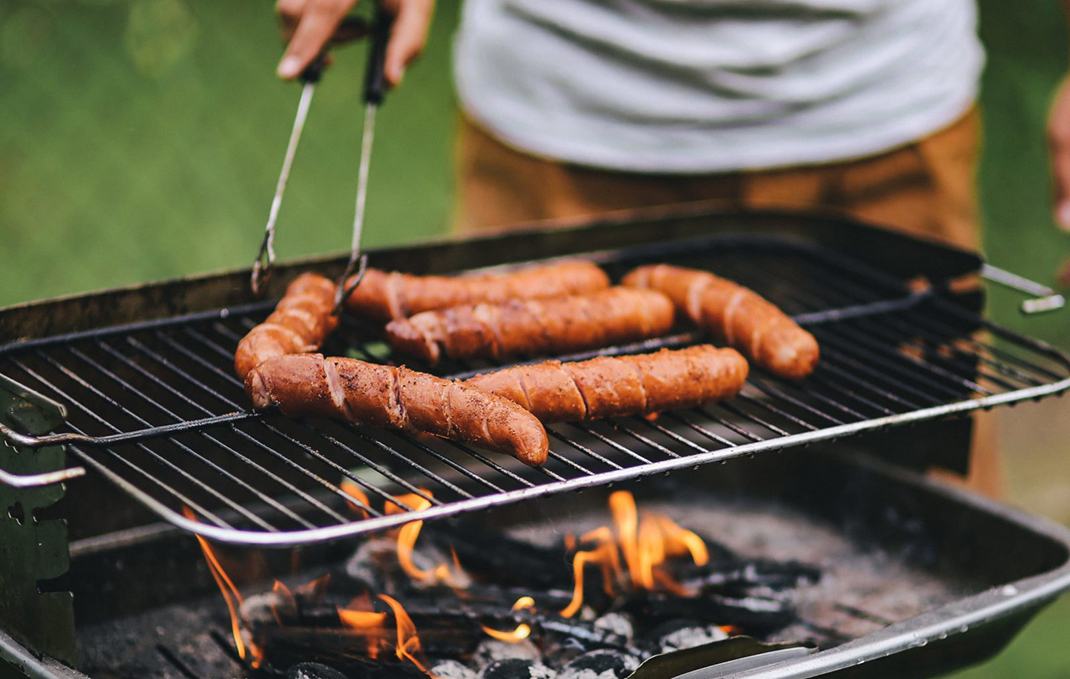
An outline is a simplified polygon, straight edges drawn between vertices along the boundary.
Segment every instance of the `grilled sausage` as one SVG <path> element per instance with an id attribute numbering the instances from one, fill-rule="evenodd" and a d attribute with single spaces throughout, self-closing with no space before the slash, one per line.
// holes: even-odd
<path id="1" fill-rule="evenodd" d="M 533 415 L 509 400 L 471 387 L 400 367 L 378 365 L 347 358 L 326 358 L 318 354 L 285 355 L 265 361 L 250 371 L 245 380 L 246 391 L 257 409 L 277 405 L 284 415 L 294 417 L 324 417 L 415 432 L 427 433 L 513 455 L 528 465 L 537 466 L 544 463 L 548 454 L 548 440 L 544 428 Z"/>
<path id="2" fill-rule="evenodd" d="M 664 265 L 639 267 L 627 274 L 622 281 L 623 285 L 659 290 L 670 297 L 678 310 L 684 313 L 694 322 L 712 332 L 715 336 L 740 350 L 759 365 L 784 378 L 799 379 L 809 375 L 815 367 L 819 357 L 819 348 L 815 338 L 774 305 L 749 289 L 704 271 Z"/>
<path id="3" fill-rule="evenodd" d="M 382 320 L 401 318 L 426 311 L 464 305 L 484 303 L 501 303 L 511 299 L 534 299 L 592 292 L 609 287 L 609 278 L 598 266 L 588 261 L 577 260 L 522 269 L 511 273 L 447 277 L 443 276 L 416 276 L 400 273 L 368 269 L 360 283 L 346 301 L 348 310 L 356 314 Z"/>
<path id="4" fill-rule="evenodd" d="M 730 399 L 738 393 L 746 380 L 748 369 L 747 361 L 734 349 L 718 349 L 708 344 L 677 350 L 664 349 L 653 354 L 598 358 L 576 363 L 553 361 L 504 369 L 470 378 L 466 384 L 515 401 L 545 423 L 654 413 L 671 410 L 697 407 L 712 402 Z"/>
<path id="5" fill-rule="evenodd" d="M 330 280 L 314 273 L 304 273 L 296 278 L 288 287 L 285 295 L 265 321 L 252 329 L 239 343 L 235 356 L 235 369 L 239 379 L 244 379 L 251 369 L 267 359 L 294 353 L 300 353 L 317 350 L 328 334 L 336 327 L 338 320 L 332 313 L 336 285 Z"/>
<path id="6" fill-rule="evenodd" d="M 396 319 L 386 326 L 387 340 L 394 350 L 416 356 L 431 364 L 435 364 L 443 353 L 453 359 L 482 358 L 502 359 L 519 355 L 543 355 L 564 353 L 653 337 L 663 334 L 672 327 L 674 312 L 672 302 L 664 295 L 655 291 L 615 287 L 588 295 L 580 295 L 539 300 L 513 300 L 499 305 L 483 304 L 423 312 L 408 319 Z"/>

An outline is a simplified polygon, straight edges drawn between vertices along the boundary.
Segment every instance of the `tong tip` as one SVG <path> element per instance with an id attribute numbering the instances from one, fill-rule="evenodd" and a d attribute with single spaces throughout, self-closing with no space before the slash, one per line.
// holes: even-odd
<path id="1" fill-rule="evenodd" d="M 339 315 L 344 302 L 353 292 L 358 286 L 365 275 L 367 267 L 367 255 L 360 255 L 358 263 L 351 259 L 345 271 L 338 282 L 336 289 L 335 302 L 334 306 L 332 310 L 332 315 Z M 357 270 L 355 276 L 352 276 L 352 282 L 349 281 L 356 263 Z"/>

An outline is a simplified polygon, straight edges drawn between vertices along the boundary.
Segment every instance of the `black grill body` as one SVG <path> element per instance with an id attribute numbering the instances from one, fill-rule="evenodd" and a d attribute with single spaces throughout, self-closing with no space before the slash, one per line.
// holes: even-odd
<path id="1" fill-rule="evenodd" d="M 865 450 L 916 467 L 964 468 L 970 420 L 946 418 L 984 407 L 1060 393 L 1070 384 L 1070 362 L 1056 349 L 983 322 L 976 314 L 984 302 L 980 292 L 952 293 L 950 283 L 977 272 L 981 260 L 969 253 L 823 215 L 713 213 L 701 206 L 625 214 L 465 242 L 449 242 L 372 252 L 371 266 L 436 274 L 583 253 L 604 265 L 614 278 L 639 263 L 666 261 L 708 268 L 754 288 L 782 306 L 817 336 L 826 357 L 813 380 L 789 385 L 757 372 L 737 401 L 692 412 L 552 427 L 552 462 L 538 471 L 464 447 L 327 422 L 297 422 L 246 412 L 243 392 L 229 370 L 233 346 L 272 306 L 249 298 L 245 271 L 0 309 L 0 385 L 10 402 L 3 419 L 21 452 L 4 452 L 0 468 L 22 474 L 55 471 L 64 455 L 91 473 L 70 482 L 62 500 L 56 486 L 11 492 L 35 520 L 0 519 L 8 545 L 47 554 L 38 560 L 8 559 L 10 600 L 0 611 L 5 658 L 29 668 L 30 676 L 62 676 L 25 656 L 28 647 L 74 664 L 73 614 L 63 594 L 77 578 L 54 580 L 66 570 L 66 519 L 78 554 L 112 554 L 108 547 L 171 532 L 157 520 L 223 542 L 259 546 L 310 546 L 404 523 L 483 510 L 505 512 L 556 495 L 762 452 L 769 474 L 791 469 L 797 480 L 776 487 L 780 493 L 817 493 L 819 464 L 795 465 L 795 451 L 769 457 L 770 452 L 866 433 Z M 947 547 L 948 560 L 1000 524 L 1038 558 L 1028 570 L 987 577 L 987 586 L 1016 581 L 1015 592 L 979 592 L 951 607 L 903 621 L 821 653 L 761 669 L 720 668 L 743 676 L 812 677 L 832 671 L 874 673 L 905 658 L 934 653 L 937 639 L 946 651 L 929 659 L 931 667 L 974 661 L 992 642 L 974 642 L 986 633 L 1006 641 L 1028 615 L 1067 587 L 1065 534 L 1049 524 L 958 494 L 882 470 L 881 501 L 898 502 L 894 494 L 931 498 L 913 504 L 921 525 L 943 526 L 943 513 L 976 516 Z M 324 352 L 377 361 L 394 361 L 369 325 L 349 318 Z M 303 269 L 340 274 L 343 258 L 294 263 L 279 270 L 271 295 Z M 358 484 L 375 500 L 365 521 L 346 513 L 342 479 Z M 401 492 L 426 493 L 430 508 L 388 516 L 376 509 Z M 621 353 L 702 341 L 686 327 L 670 338 L 608 351 Z M 985 568 L 1006 569 L 1010 549 L 984 552 Z M 701 468 L 714 486 L 742 461 Z M 486 364 L 444 365 L 438 372 L 455 376 L 492 368 Z M 858 510 L 829 499 L 823 512 L 842 517 Z M 928 668 L 914 667 L 906 676 L 928 676 Z M 911 286 L 904 282 L 921 277 L 929 283 Z"/>

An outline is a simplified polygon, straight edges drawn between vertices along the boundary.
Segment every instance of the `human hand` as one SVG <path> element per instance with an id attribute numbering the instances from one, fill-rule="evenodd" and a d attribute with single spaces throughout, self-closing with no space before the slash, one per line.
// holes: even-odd
<path id="1" fill-rule="evenodd" d="M 1055 221 L 1062 229 L 1070 231 L 1070 75 L 1061 84 L 1055 97 L 1048 121 L 1048 133 L 1054 192 L 1054 207 Z"/>
<path id="2" fill-rule="evenodd" d="M 278 0 L 276 10 L 283 25 L 284 37 L 289 42 L 285 54 L 278 67 L 278 75 L 286 80 L 296 78 L 314 60 L 336 33 L 345 16 L 359 0 Z M 381 0 L 385 11 L 395 16 L 384 60 L 384 74 L 387 82 L 392 88 L 399 84 L 408 65 L 418 57 L 424 46 L 434 7 L 434 0 Z"/>

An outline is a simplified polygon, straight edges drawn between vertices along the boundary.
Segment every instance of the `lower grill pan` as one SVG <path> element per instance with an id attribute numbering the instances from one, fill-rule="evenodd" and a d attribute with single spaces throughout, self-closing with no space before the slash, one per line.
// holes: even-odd
<path id="1" fill-rule="evenodd" d="M 851 640 L 827 643 L 810 655 L 751 657 L 746 670 L 737 665 L 711 666 L 682 675 L 692 679 L 782 679 L 834 675 L 838 677 L 930 677 L 978 662 L 998 652 L 1035 613 L 1070 586 L 1070 530 L 891 467 L 839 447 L 837 452 L 760 456 L 630 485 L 642 507 L 668 512 L 683 525 L 699 523 L 705 532 L 744 555 L 815 562 L 824 558 L 825 579 L 802 597 L 802 616 Z M 80 629 L 81 667 L 89 676 L 129 676 L 123 668 L 142 667 L 164 647 L 199 676 L 240 676 L 244 670 L 223 652 L 184 658 L 180 648 L 204 648 L 211 623 L 196 631 L 175 622 L 189 619 L 189 602 L 213 612 L 212 623 L 225 630 L 226 611 L 203 566 L 196 544 L 173 528 L 163 527 L 73 544 L 71 578 L 81 619 L 98 618 Z M 606 520 L 605 500 L 610 491 L 598 489 L 563 499 L 549 498 L 497 509 L 466 520 L 537 539 Z M 182 601 L 161 607 L 159 597 L 126 595 L 126 608 L 113 598 L 118 587 L 141 589 L 162 582 L 183 582 Z M 335 559 L 353 548 L 352 540 L 303 548 L 304 563 Z M 114 641 L 131 627 L 164 630 L 139 645 L 119 649 Z M 277 550 L 249 550 L 250 559 L 284 565 L 293 554 Z M 869 617 L 829 619 L 826 611 L 860 609 Z M 789 628 L 777 640 L 795 641 Z M 148 611 L 134 612 L 155 597 Z M 113 611 L 108 620 L 98 617 L 103 610 Z M 156 578 L 142 577 L 151 568 Z"/>

